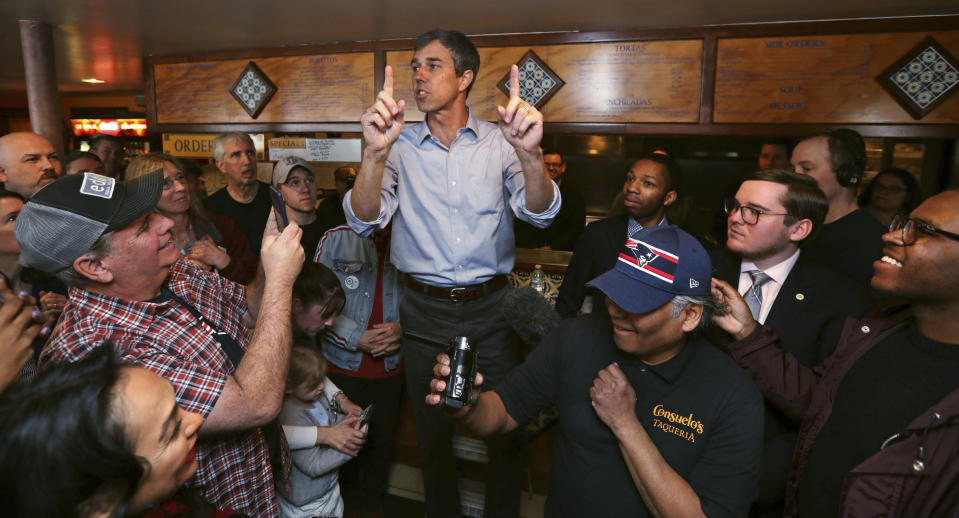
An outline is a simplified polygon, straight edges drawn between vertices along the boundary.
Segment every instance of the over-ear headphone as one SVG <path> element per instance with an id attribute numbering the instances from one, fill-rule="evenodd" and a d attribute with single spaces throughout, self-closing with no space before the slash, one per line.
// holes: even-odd
<path id="1" fill-rule="evenodd" d="M 837 181 L 843 187 L 857 186 L 861 182 L 866 163 L 865 142 L 861 135 L 853 130 L 844 128 L 825 132 L 828 140 L 830 158 Z"/>

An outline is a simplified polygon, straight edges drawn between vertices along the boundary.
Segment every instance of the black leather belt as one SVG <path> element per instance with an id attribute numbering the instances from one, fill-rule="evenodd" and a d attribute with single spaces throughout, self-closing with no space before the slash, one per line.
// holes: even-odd
<path id="1" fill-rule="evenodd" d="M 407 287 L 412 290 L 426 295 L 430 297 L 458 302 L 470 301 L 478 299 L 488 294 L 493 293 L 503 288 L 507 285 L 508 281 L 506 275 L 498 275 L 485 282 L 486 283 L 448 288 L 432 286 L 418 282 L 409 276 L 407 279 Z"/>

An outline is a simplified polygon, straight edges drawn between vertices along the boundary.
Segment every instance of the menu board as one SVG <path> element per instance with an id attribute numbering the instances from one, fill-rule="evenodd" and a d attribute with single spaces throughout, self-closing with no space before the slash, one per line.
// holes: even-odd
<path id="1" fill-rule="evenodd" d="M 251 60 L 207 61 L 154 65 L 155 101 L 158 124 L 191 123 L 203 124 L 228 123 L 357 122 L 361 113 L 373 102 L 373 52 L 262 58 L 252 60 L 277 88 L 276 92 L 254 120 L 231 94 L 230 90 Z"/>
<path id="2" fill-rule="evenodd" d="M 916 123 L 914 119 L 876 79 L 880 75 L 928 36 L 932 36 L 952 55 L 959 56 L 959 30 L 928 33 L 903 33 L 725 39 L 718 40 L 713 123 Z M 953 95 L 922 118 L 921 123 L 954 123 L 959 120 L 959 95 Z"/>
<path id="3" fill-rule="evenodd" d="M 540 108 L 546 121 L 586 123 L 601 122 L 698 122 L 701 84 L 702 40 L 689 40 L 576 44 L 526 47 L 492 47 L 479 49 L 481 63 L 479 73 L 467 101 L 476 116 L 485 120 L 496 120 L 495 106 L 507 103 L 507 97 L 497 86 L 508 73 L 510 67 L 531 50 L 566 83 Z M 394 97 L 407 100 L 406 120 L 423 120 L 423 114 L 417 110 L 412 96 L 410 63 L 413 51 L 387 52 L 387 63 L 394 68 Z"/>

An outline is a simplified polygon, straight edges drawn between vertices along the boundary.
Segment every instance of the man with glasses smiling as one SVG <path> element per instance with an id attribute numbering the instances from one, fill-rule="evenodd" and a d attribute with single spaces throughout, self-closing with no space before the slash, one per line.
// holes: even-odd
<path id="1" fill-rule="evenodd" d="M 872 288 L 908 303 L 862 320 L 848 320 L 834 353 L 815 370 L 802 365 L 780 347 L 776 331 L 754 322 L 742 297 L 727 283 L 714 280 L 714 293 L 724 297 L 728 310 L 714 320 L 740 341 L 729 346 L 733 358 L 750 372 L 765 396 L 791 415 L 803 418 L 786 496 L 786 516 L 955 516 L 959 492 L 959 391 L 956 375 L 959 370 L 959 232 L 959 190 L 949 190 L 926 200 L 907 218 L 899 218 L 884 236 L 883 256 L 873 264 Z"/>
<path id="2" fill-rule="evenodd" d="M 828 206 L 827 198 L 811 177 L 785 170 L 767 169 L 747 175 L 734 197 L 725 201 L 727 217 L 727 254 L 713 254 L 714 276 L 732 284 L 750 305 L 751 316 L 783 337 L 781 349 L 791 354 L 803 365 L 811 368 L 823 361 L 833 350 L 846 317 L 859 317 L 867 308 L 867 296 L 858 284 L 813 260 L 800 249 L 814 237 L 823 223 Z M 765 415 L 766 427 L 760 494 L 754 508 L 754 516 L 781 515 L 785 486 L 796 438 L 797 422 L 767 402 Z M 718 344 L 731 341 L 722 331 L 714 330 L 709 339 Z"/>

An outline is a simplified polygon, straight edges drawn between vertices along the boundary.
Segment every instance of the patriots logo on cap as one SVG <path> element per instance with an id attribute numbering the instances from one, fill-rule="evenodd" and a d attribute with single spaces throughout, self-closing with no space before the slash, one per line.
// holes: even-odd
<path id="1" fill-rule="evenodd" d="M 628 238 L 625 246 L 629 253 L 620 253 L 617 260 L 639 271 L 669 283 L 673 284 L 675 270 L 678 263 L 678 256 L 637 239 Z"/>

